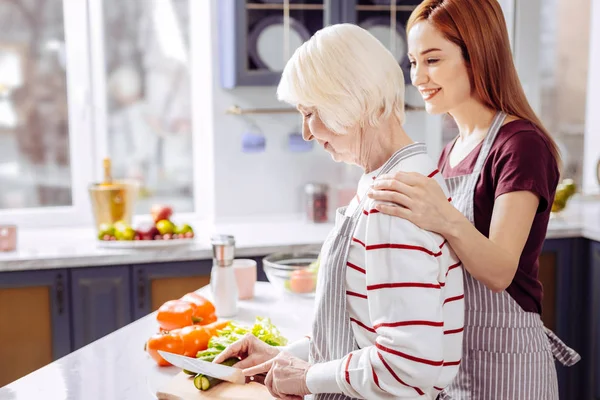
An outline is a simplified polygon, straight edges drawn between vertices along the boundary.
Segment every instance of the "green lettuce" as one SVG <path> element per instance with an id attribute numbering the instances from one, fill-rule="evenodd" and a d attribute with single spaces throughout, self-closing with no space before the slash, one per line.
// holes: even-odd
<path id="1" fill-rule="evenodd" d="M 232 321 L 224 328 L 218 331 L 216 335 L 212 337 L 209 341 L 207 349 L 197 353 L 197 358 L 207 361 L 211 361 L 227 347 L 249 333 L 253 334 L 260 340 L 272 346 L 284 346 L 289 342 L 279 331 L 269 318 L 261 317 L 256 317 L 254 325 L 250 328 Z"/>

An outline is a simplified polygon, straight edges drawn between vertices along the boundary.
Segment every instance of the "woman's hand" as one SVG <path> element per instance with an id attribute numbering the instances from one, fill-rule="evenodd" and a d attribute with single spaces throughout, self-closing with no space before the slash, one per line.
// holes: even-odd
<path id="1" fill-rule="evenodd" d="M 291 355 L 285 352 L 280 352 L 276 357 L 264 363 L 244 370 L 244 375 L 251 376 L 268 372 L 264 382 L 272 396 L 280 399 L 289 400 L 300 400 L 306 395 L 311 394 L 306 383 L 306 375 L 311 365 L 307 362 Z"/>
<path id="2" fill-rule="evenodd" d="M 235 364 L 236 368 L 244 369 L 249 367 L 253 367 L 257 365 L 262 364 L 276 357 L 280 352 L 280 350 L 261 341 L 252 334 L 246 334 L 243 338 L 235 342 L 229 346 L 212 361 L 219 364 L 232 357 L 238 357 L 242 360 Z"/>
<path id="3" fill-rule="evenodd" d="M 433 179 L 417 173 L 409 172 L 398 172 L 394 174 L 384 174 L 376 179 L 368 196 L 377 201 L 374 206 L 377 210 L 386 214 L 406 219 L 423 229 L 444 235 L 451 226 L 451 220 L 457 211 L 452 205 L 437 182 Z"/>

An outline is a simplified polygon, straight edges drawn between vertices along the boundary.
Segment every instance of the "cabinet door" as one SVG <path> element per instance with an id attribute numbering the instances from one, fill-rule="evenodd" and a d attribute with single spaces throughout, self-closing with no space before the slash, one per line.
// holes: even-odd
<path id="1" fill-rule="evenodd" d="M 341 0 L 306 0 L 289 2 L 289 9 L 285 9 L 284 1 L 236 0 L 218 0 L 221 79 L 223 88 L 232 88 L 238 86 L 274 86 L 279 82 L 284 65 L 299 45 L 310 38 L 316 31 L 329 24 L 340 22 Z M 290 15 L 289 34 L 284 33 L 284 15 Z"/>
<path id="2" fill-rule="evenodd" d="M 582 293 L 580 281 L 583 267 L 581 254 L 583 241 L 579 239 L 570 239 L 550 239 L 545 241 L 542 253 L 539 259 L 539 277 L 544 289 L 542 320 L 545 326 L 553 331 L 570 347 L 582 354 L 582 342 L 579 332 L 585 329 L 583 318 L 577 318 L 578 313 L 582 312 Z M 560 398 L 582 398 L 577 394 L 581 389 L 580 379 L 583 372 L 579 370 L 583 365 L 578 364 L 573 367 L 567 368 L 557 362 L 557 369 Z"/>
<path id="3" fill-rule="evenodd" d="M 130 293 L 130 266 L 112 266 L 110 267 L 88 268 L 80 268 L 72 270 L 71 276 L 72 290 L 73 338 L 74 350 L 84 346 L 126 325 L 132 321 L 132 309 Z"/>
<path id="4" fill-rule="evenodd" d="M 210 283 L 210 273 L 212 265 L 212 260 L 201 260 L 197 261 L 188 261 L 137 265 L 133 267 L 133 286 L 134 318 L 138 319 L 157 309 L 166 301 L 176 299 L 189 292 L 194 291 Z"/>
<path id="5" fill-rule="evenodd" d="M 600 400 L 600 370 L 600 289 L 600 242 L 591 242 L 590 252 L 591 277 L 588 289 L 590 293 L 591 305 L 591 318 L 592 322 L 591 337 L 591 356 L 593 357 L 592 366 L 592 370 L 587 375 L 592 377 L 593 387 L 593 399 Z"/>
<path id="6" fill-rule="evenodd" d="M 44 271 L 10 272 L 1 274 L 0 283 L 0 355 L 0 387 L 5 385 L 69 353 L 71 349 L 69 299 L 69 278 L 66 270 L 50 270 Z"/>

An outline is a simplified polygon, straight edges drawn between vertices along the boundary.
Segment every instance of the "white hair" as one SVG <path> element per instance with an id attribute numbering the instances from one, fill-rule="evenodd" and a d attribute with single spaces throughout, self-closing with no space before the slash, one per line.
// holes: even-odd
<path id="1" fill-rule="evenodd" d="M 353 24 L 336 24 L 324 28 L 315 33 L 312 38 L 297 49 L 285 66 L 277 91 L 278 99 L 294 105 L 315 108 L 324 124 L 332 131 L 339 134 L 346 132 L 348 128 L 367 123 L 376 127 L 380 120 L 395 115 L 400 123 L 404 124 L 404 93 L 405 89 L 403 72 L 392 54 L 382 43 L 366 30 Z"/>

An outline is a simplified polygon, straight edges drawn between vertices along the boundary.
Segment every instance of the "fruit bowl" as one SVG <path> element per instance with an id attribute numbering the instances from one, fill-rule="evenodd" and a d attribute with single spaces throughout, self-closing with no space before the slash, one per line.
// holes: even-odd
<path id="1" fill-rule="evenodd" d="M 263 258 L 263 269 L 270 283 L 279 291 L 285 293 L 291 293 L 304 296 L 313 296 L 315 292 L 319 266 L 319 252 L 309 251 L 302 251 L 300 252 L 285 252 L 275 253 Z"/>
<path id="2" fill-rule="evenodd" d="M 177 225 L 170 219 L 173 215 L 173 209 L 169 205 L 157 205 L 152 206 L 151 213 L 152 221 L 139 224 L 135 228 L 123 220 L 119 220 L 113 223 L 103 223 L 98 226 L 96 234 L 99 246 L 109 248 L 148 248 L 177 246 L 194 242 L 194 229 L 188 224 Z"/>

